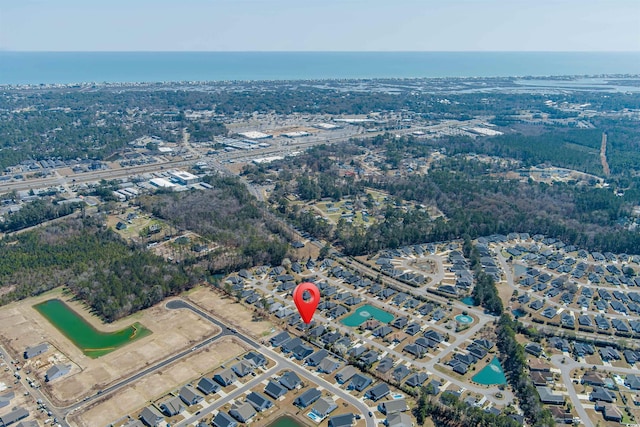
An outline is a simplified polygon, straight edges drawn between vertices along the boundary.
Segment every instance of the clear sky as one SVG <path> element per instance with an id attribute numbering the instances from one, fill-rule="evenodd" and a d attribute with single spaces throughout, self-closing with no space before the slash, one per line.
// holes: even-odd
<path id="1" fill-rule="evenodd" d="M 170 0 L 0 0 L 0 50 L 65 51 L 402 51 L 640 51 L 640 0 Z"/>

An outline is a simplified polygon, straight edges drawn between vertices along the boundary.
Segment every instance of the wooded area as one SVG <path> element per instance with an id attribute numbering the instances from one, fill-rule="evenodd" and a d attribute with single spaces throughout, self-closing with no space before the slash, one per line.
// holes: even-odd
<path id="1" fill-rule="evenodd" d="M 288 252 L 287 232 L 264 209 L 237 178 L 231 178 L 215 176 L 207 176 L 204 180 L 214 188 L 204 191 L 195 190 L 180 192 L 169 192 L 139 198 L 139 203 L 142 208 L 156 216 L 165 220 L 180 230 L 190 230 L 220 246 L 220 250 L 206 256 L 207 269 L 212 273 L 227 272 L 246 267 L 265 264 L 279 265 Z"/>
<path id="2" fill-rule="evenodd" d="M 1 303 L 36 295 L 59 286 L 65 286 L 86 303 L 102 318 L 110 322 L 160 302 L 169 295 L 175 295 L 189 288 L 201 277 L 195 269 L 168 263 L 163 259 L 139 248 L 125 244 L 114 231 L 102 229 L 101 222 L 94 219 L 70 219 L 44 228 L 5 238 L 0 243 L 0 286 L 3 292 L 0 298 Z"/>

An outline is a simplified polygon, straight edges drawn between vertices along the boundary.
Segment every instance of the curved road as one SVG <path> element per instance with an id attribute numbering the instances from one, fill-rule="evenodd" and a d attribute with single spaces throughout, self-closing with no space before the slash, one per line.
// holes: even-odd
<path id="1" fill-rule="evenodd" d="M 228 328 L 227 326 L 208 315 L 201 310 L 181 300 L 172 300 L 166 303 L 166 307 L 170 309 L 180 309 L 187 308 L 221 328 L 221 332 L 201 342 L 189 349 L 178 353 L 158 363 L 139 372 L 128 378 L 118 382 L 101 390 L 90 396 L 86 397 L 81 401 L 71 405 L 57 408 L 65 415 L 61 418 L 64 420 L 68 415 L 98 398 L 113 392 L 138 380 L 158 370 L 163 368 L 195 351 L 207 346 L 224 336 L 231 335 L 235 336 L 257 349 L 258 345 L 253 341 L 242 335 L 236 333 L 235 329 Z"/>
<path id="2" fill-rule="evenodd" d="M 182 421 L 179 426 L 186 425 L 197 421 L 205 415 L 210 413 L 217 408 L 223 405 L 238 395 L 251 388 L 261 382 L 265 374 L 274 373 L 276 368 L 283 369 L 290 369 L 300 376 L 325 388 L 357 408 L 361 413 L 366 422 L 367 427 L 375 427 L 377 423 L 377 419 L 367 416 L 369 408 L 364 402 L 318 376 L 316 376 L 302 367 L 294 363 L 267 347 L 259 344 L 247 337 L 228 327 L 218 320 L 207 314 L 201 310 L 182 300 L 171 300 L 166 305 L 167 308 L 174 309 L 188 309 L 199 315 L 205 319 L 223 328 L 223 332 L 217 336 L 233 334 L 276 361 L 276 366 L 270 369 L 264 373 L 238 389 L 234 390 L 233 394 L 219 400 L 213 405 L 204 410 L 197 416 L 193 416 Z"/>

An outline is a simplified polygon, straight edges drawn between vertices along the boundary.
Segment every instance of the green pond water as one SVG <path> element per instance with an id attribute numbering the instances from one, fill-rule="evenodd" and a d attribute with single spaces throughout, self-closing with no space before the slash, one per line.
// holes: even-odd
<path id="1" fill-rule="evenodd" d="M 388 323 L 395 319 L 393 315 L 385 311 L 370 305 L 364 305 L 356 310 L 354 313 L 342 320 L 343 324 L 350 327 L 356 327 L 360 325 L 369 319 L 374 318 L 379 321 L 383 323 Z"/>
<path id="2" fill-rule="evenodd" d="M 105 333 L 97 330 L 62 301 L 58 299 L 52 299 L 38 304 L 34 306 L 35 309 L 79 348 L 86 355 L 92 358 L 96 358 L 115 350 L 124 345 L 151 334 L 149 330 L 137 322 L 128 327 L 118 331 Z"/>
<path id="3" fill-rule="evenodd" d="M 288 416 L 284 416 L 279 418 L 267 427 L 305 427 L 304 425 L 299 423 L 296 419 L 293 418 Z"/>
<path id="4" fill-rule="evenodd" d="M 497 357 L 494 357 L 490 363 L 477 374 L 471 378 L 473 382 L 484 385 L 497 385 L 506 384 L 506 378 L 502 367 Z"/>

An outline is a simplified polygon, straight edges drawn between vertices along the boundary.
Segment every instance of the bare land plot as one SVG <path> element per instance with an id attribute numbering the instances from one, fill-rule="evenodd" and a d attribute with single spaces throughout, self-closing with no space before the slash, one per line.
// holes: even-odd
<path id="1" fill-rule="evenodd" d="M 208 373 L 212 372 L 222 364 L 246 351 L 240 341 L 233 337 L 224 337 L 205 348 L 195 352 L 151 375 L 147 376 L 83 409 L 69 419 L 79 427 L 89 427 L 101 425 L 107 425 L 127 415 L 138 412 L 151 402 L 179 388 L 184 384 L 197 379 Z"/>
<path id="2" fill-rule="evenodd" d="M 24 368 L 33 370 L 33 376 L 42 382 L 44 390 L 56 405 L 65 406 L 73 403 L 141 370 L 220 332 L 218 328 L 188 310 L 167 310 L 162 303 L 111 324 L 104 324 L 98 317 L 91 315 L 83 304 L 72 300 L 71 296 L 63 294 L 60 288 L 39 296 L 0 307 L 0 324 L 13 326 L 0 330 L 0 340 L 15 359 L 21 359 L 25 348 L 47 341 L 50 345 L 50 349 L 47 353 L 26 361 Z M 87 356 L 33 308 L 35 304 L 53 298 L 60 298 L 97 329 L 104 331 L 112 331 L 122 329 L 137 320 L 153 333 L 149 336 L 124 346 L 104 356 L 94 359 Z M 44 383 L 44 374 L 51 365 L 58 361 L 72 364 L 72 369 L 69 374 L 51 383 Z"/>
<path id="3" fill-rule="evenodd" d="M 204 309 L 225 322 L 234 326 L 240 331 L 256 339 L 260 339 L 271 333 L 273 329 L 273 325 L 270 321 L 264 320 L 254 320 L 254 315 L 253 310 L 238 302 L 233 298 L 220 294 L 209 287 L 199 287 L 183 295 L 185 299 Z"/>

